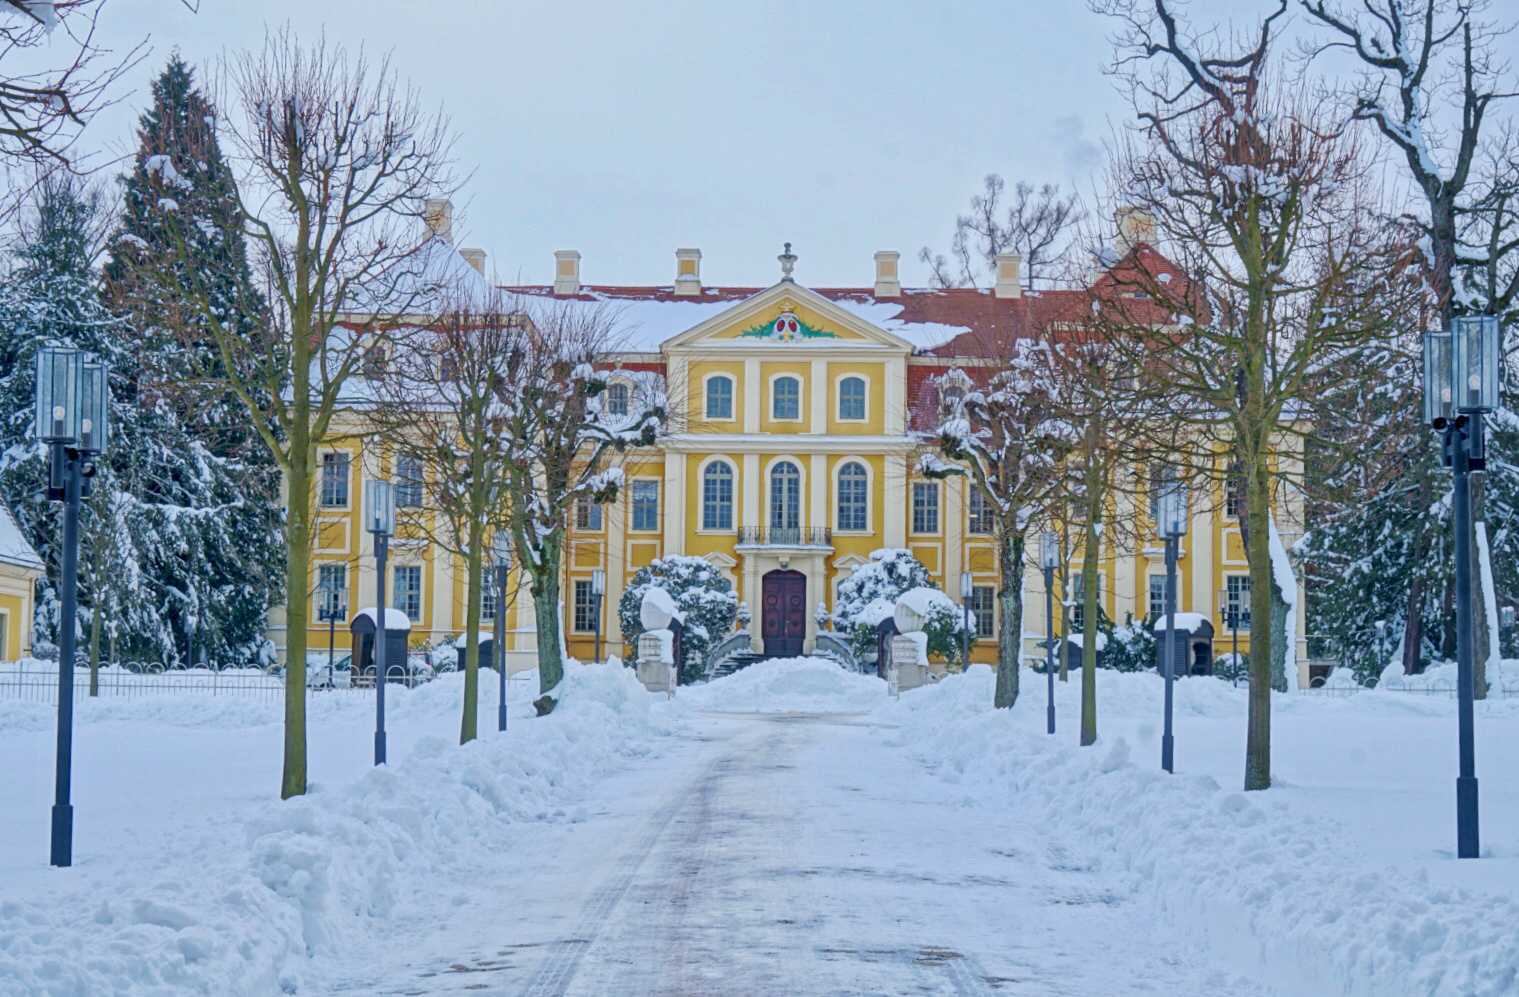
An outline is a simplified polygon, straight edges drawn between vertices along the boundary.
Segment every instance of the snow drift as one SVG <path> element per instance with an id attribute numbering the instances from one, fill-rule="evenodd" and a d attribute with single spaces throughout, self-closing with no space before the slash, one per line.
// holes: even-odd
<path id="1" fill-rule="evenodd" d="M 766 659 L 705 685 L 681 687 L 678 701 L 695 709 L 754 712 L 840 712 L 869 711 L 886 701 L 886 684 L 877 678 L 847 671 L 832 661 L 818 658 Z"/>

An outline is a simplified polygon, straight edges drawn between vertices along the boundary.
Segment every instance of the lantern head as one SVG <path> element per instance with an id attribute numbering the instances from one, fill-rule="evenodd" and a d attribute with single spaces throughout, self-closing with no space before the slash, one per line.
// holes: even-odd
<path id="1" fill-rule="evenodd" d="M 95 359 L 87 359 L 81 363 L 80 420 L 79 446 L 82 451 L 94 454 L 101 454 L 107 449 L 109 434 L 109 366 Z"/>
<path id="2" fill-rule="evenodd" d="M 1496 409 L 1499 403 L 1499 365 L 1501 361 L 1501 330 L 1496 316 L 1463 316 L 1453 320 L 1450 336 L 1451 362 L 1450 384 L 1457 410 L 1463 412 L 1487 412 Z"/>
<path id="3" fill-rule="evenodd" d="M 81 405 L 81 381 L 82 353 L 73 347 L 43 346 L 36 355 L 35 416 L 35 437 L 38 441 L 75 443 L 80 439 Z"/>
<path id="4" fill-rule="evenodd" d="M 395 498 L 392 483 L 384 479 L 372 479 L 366 482 L 364 494 L 364 518 L 366 530 L 376 536 L 392 536 L 395 530 L 396 516 Z"/>

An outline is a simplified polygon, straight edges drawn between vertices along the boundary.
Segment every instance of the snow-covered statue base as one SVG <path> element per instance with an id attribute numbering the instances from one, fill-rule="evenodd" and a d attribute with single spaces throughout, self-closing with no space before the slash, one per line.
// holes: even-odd
<path id="1" fill-rule="evenodd" d="M 682 617 L 669 594 L 661 588 L 652 588 L 645 594 L 640 607 L 640 621 L 646 629 L 638 638 L 635 671 L 640 682 L 651 692 L 673 695 L 677 683 L 676 668 L 676 640 Z"/>
<path id="2" fill-rule="evenodd" d="M 928 636 L 922 629 L 930 609 L 928 590 L 914 589 L 900 595 L 894 607 L 892 616 L 899 632 L 892 639 L 890 648 L 891 662 L 887 684 L 897 692 L 920 687 L 929 681 L 930 671 L 927 650 Z"/>

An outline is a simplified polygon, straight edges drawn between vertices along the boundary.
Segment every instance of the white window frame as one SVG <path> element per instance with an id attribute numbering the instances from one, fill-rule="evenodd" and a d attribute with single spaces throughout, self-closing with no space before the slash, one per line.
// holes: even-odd
<path id="1" fill-rule="evenodd" d="M 659 532 L 661 479 L 649 477 L 640 477 L 630 480 L 628 490 L 629 499 L 628 518 L 629 530 L 634 532 L 645 533 Z M 651 527 L 641 527 L 637 525 L 637 495 L 638 485 L 650 485 L 654 486 L 654 515 L 655 525 Z"/>
<path id="2" fill-rule="evenodd" d="M 807 418 L 806 389 L 805 378 L 801 375 L 788 372 L 780 372 L 771 375 L 768 380 L 769 421 L 775 423 L 803 423 Z M 783 379 L 795 380 L 797 387 L 796 401 L 798 414 L 794 417 L 781 417 L 776 415 L 776 384 Z"/>
<path id="3" fill-rule="evenodd" d="M 836 532 L 848 535 L 869 535 L 873 529 L 873 513 L 874 473 L 870 463 L 861 457 L 851 455 L 839 458 L 834 468 L 833 479 L 834 484 L 832 510 L 833 528 Z M 844 528 L 841 516 L 842 482 L 842 473 L 845 468 L 855 463 L 865 470 L 865 524 L 864 529 Z"/>
<path id="4" fill-rule="evenodd" d="M 835 410 L 835 418 L 837 422 L 860 424 L 869 422 L 871 398 L 870 391 L 870 380 L 862 374 L 854 372 L 846 372 L 836 376 L 834 384 Z M 862 415 L 858 417 L 847 417 L 843 414 L 842 407 L 843 400 L 842 387 L 845 381 L 851 379 L 859 380 L 864 388 L 862 403 Z"/>
<path id="5" fill-rule="evenodd" d="M 704 421 L 711 422 L 734 422 L 737 418 L 738 405 L 737 380 L 733 374 L 723 371 L 714 371 L 703 375 L 702 382 L 703 414 Z M 726 379 L 729 386 L 729 416 L 717 416 L 712 414 L 710 410 L 710 382 L 718 378 Z"/>
<path id="6" fill-rule="evenodd" d="M 941 536 L 944 526 L 943 515 L 943 491 L 938 481 L 910 481 L 908 518 L 909 534 L 916 536 Z M 934 505 L 934 528 L 930 530 L 917 530 L 917 496 L 919 486 L 932 487 L 935 496 Z"/>
<path id="7" fill-rule="evenodd" d="M 805 531 L 809 525 L 807 471 L 805 462 L 796 456 L 788 455 L 780 455 L 768 462 L 765 468 L 763 481 L 765 496 L 764 506 L 761 511 L 763 526 L 768 529 L 773 528 L 772 513 L 774 498 L 774 471 L 782 463 L 789 463 L 796 469 L 798 478 L 797 493 L 797 529 Z"/>
<path id="8" fill-rule="evenodd" d="M 697 470 L 698 483 L 699 525 L 698 533 L 715 534 L 725 534 L 733 532 L 739 516 L 739 499 L 740 495 L 739 470 L 735 462 L 721 456 L 713 456 L 702 461 Z M 719 526 L 711 527 L 707 526 L 706 490 L 707 474 L 711 466 L 719 464 L 727 469 L 732 486 L 728 504 L 729 520 L 727 527 Z"/>

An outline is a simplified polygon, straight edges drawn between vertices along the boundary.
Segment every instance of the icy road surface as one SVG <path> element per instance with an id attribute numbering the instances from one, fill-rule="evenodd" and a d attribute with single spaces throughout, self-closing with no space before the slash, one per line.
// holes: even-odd
<path id="1" fill-rule="evenodd" d="M 862 714 L 707 714 L 655 770 L 610 778 L 584 822 L 545 830 L 521 858 L 532 873 L 494 886 L 499 903 L 460 911 L 442 931 L 422 933 L 389 962 L 366 967 L 357 978 L 327 981 L 318 993 L 448 995 L 465 993 L 613 997 L 640 995 L 1089 995 L 1159 994 L 1222 997 L 1271 993 L 1205 963 L 1178 933 L 1162 931 L 1145 903 L 1070 860 L 1059 841 L 1040 841 L 1003 810 L 985 809 L 976 794 L 935 780 L 900 752 L 882 746 L 881 723 Z"/>

